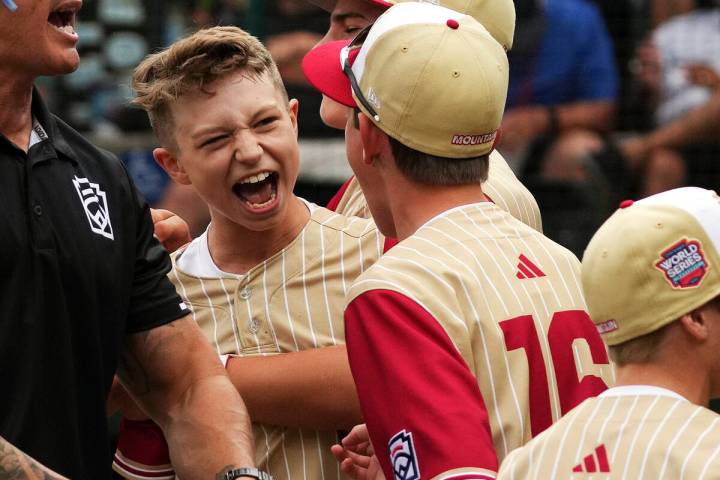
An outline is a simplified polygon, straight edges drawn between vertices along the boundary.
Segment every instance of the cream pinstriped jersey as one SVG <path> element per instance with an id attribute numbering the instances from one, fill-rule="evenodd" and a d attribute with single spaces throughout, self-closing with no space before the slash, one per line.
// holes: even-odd
<path id="1" fill-rule="evenodd" d="M 612 382 L 613 372 L 608 362 L 606 349 L 588 316 L 580 285 L 579 262 L 570 252 L 489 202 L 455 208 L 435 217 L 384 255 L 378 262 L 356 280 L 348 294 L 348 305 L 367 292 L 389 290 L 408 298 L 428 312 L 442 327 L 477 380 L 488 413 L 495 451 L 500 460 L 587 397 L 598 393 Z M 391 383 L 401 382 L 408 376 L 400 370 L 392 373 Z M 404 338 L 396 338 L 397 345 L 405 347 Z M 412 426 L 393 426 L 409 430 Z"/>
<path id="2" fill-rule="evenodd" d="M 239 279 L 192 277 L 178 268 L 176 255 L 173 259 L 174 270 L 169 275 L 184 300 L 190 307 L 196 320 L 219 354 L 235 354 L 243 356 L 267 355 L 344 344 L 344 327 L 342 313 L 346 291 L 355 277 L 375 262 L 382 253 L 383 242 L 373 223 L 365 219 L 343 217 L 323 208 L 315 208 L 304 230 L 289 246 L 253 269 Z M 254 434 L 258 467 L 271 473 L 275 479 L 331 479 L 344 478 L 329 450 L 330 445 L 337 442 L 336 433 L 254 424 Z"/>
<path id="3" fill-rule="evenodd" d="M 542 233 L 542 222 L 540 212 L 536 200 L 530 192 L 517 178 L 499 152 L 493 151 L 489 158 L 489 178 L 483 185 L 483 191 L 496 205 L 527 225 Z M 371 214 L 357 180 L 353 177 L 334 211 L 347 216 L 358 216 L 362 218 L 371 218 Z"/>
<path id="4" fill-rule="evenodd" d="M 650 394 L 637 395 L 611 395 L 588 399 L 527 445 L 511 453 L 501 467 L 498 479 L 509 480 L 532 480 L 536 479 L 579 480 L 583 479 L 608 480 L 622 479 L 643 480 L 704 480 L 720 479 L 720 416 L 709 410 L 673 396 Z"/>

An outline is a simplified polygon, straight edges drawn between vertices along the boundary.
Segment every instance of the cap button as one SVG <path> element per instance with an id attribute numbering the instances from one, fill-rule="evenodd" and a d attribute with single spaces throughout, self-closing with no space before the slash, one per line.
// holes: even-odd
<path id="1" fill-rule="evenodd" d="M 448 27 L 449 27 L 452 29 L 456 29 L 459 27 L 459 23 L 457 20 L 453 19 L 448 19 L 446 23 Z"/>
<path id="2" fill-rule="evenodd" d="M 634 204 L 634 201 L 632 200 L 625 200 L 620 203 L 619 208 L 624 209 L 629 207 Z"/>

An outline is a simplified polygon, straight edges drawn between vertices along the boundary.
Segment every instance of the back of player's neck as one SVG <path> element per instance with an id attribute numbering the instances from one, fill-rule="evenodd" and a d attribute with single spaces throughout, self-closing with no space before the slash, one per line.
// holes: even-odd
<path id="1" fill-rule="evenodd" d="M 396 198 L 392 202 L 393 217 L 399 241 L 409 237 L 423 225 L 444 212 L 460 206 L 478 203 L 486 201 L 480 185 L 446 186 L 425 186 L 412 184 L 397 190 Z"/>
<path id="2" fill-rule="evenodd" d="M 648 363 L 644 364 L 629 364 L 617 368 L 615 386 L 622 386 L 645 385 L 663 388 L 674 392 L 698 405 L 707 406 L 709 402 L 709 386 L 707 380 L 707 375 L 703 375 L 698 369 L 675 368 L 657 363 Z"/>

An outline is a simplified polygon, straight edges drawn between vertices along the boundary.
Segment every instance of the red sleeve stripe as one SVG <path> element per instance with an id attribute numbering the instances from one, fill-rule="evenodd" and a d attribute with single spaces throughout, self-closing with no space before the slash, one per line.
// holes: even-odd
<path id="1" fill-rule="evenodd" d="M 482 473 L 462 473 L 458 474 L 452 474 L 449 476 L 442 476 L 434 477 L 438 480 L 496 480 L 496 477 L 492 476 Z"/>
<path id="2" fill-rule="evenodd" d="M 174 480 L 175 473 L 171 465 L 151 466 L 141 466 L 135 462 L 130 461 L 123 457 L 121 452 L 116 451 L 113 461 L 112 467 L 115 472 L 127 479 L 136 480 L 145 480 L 149 479 L 158 480 Z"/>

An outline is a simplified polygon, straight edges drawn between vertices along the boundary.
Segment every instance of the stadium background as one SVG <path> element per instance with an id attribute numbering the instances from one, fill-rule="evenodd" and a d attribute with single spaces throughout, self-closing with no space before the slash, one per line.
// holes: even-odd
<path id="1" fill-rule="evenodd" d="M 302 0 L 85 0 L 79 23 L 81 66 L 76 73 L 62 77 L 41 79 L 41 86 L 53 110 L 96 143 L 118 154 L 127 165 L 141 190 L 153 205 L 161 205 L 169 178 L 152 162 L 151 151 L 156 144 L 144 113 L 128 106 L 131 71 L 144 55 L 164 46 L 186 33 L 202 26 L 221 24 L 239 25 L 264 40 L 276 58 L 291 96 L 300 99 L 300 130 L 302 169 L 296 193 L 323 205 L 351 173 L 345 161 L 342 133 L 323 126 L 317 113 L 320 97 L 304 80 L 299 64 L 303 54 L 322 37 L 328 26 L 328 13 Z M 654 115 L 644 98 L 637 74 L 638 48 L 653 29 L 674 16 L 714 4 L 701 0 L 616 0 L 568 0 L 595 4 L 600 13 L 612 42 L 619 83 L 615 117 L 606 137 L 617 140 L 654 128 Z M 580 255 L 590 235 L 607 215 L 616 200 L 633 193 L 626 172 L 618 167 L 617 160 L 600 158 L 602 172 L 585 182 L 551 181 L 523 178 L 540 203 L 546 234 Z M 533 154 L 531 150 L 519 158 L 508 158 L 511 165 L 519 170 Z"/>

